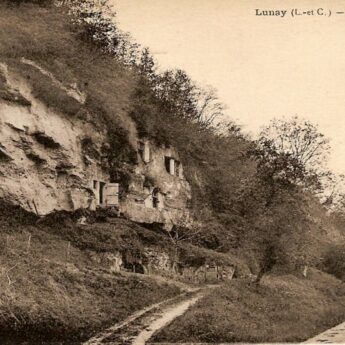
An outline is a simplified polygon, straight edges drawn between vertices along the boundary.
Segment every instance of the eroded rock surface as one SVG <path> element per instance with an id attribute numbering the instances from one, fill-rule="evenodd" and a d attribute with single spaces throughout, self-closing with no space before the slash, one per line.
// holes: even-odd
<path id="1" fill-rule="evenodd" d="M 169 229 L 178 222 L 187 222 L 189 218 L 188 205 L 191 195 L 190 187 L 183 174 L 183 168 L 177 151 L 170 147 L 158 147 L 148 140 L 139 139 L 135 130 L 129 133 L 130 143 L 137 152 L 139 162 L 131 168 L 127 188 L 123 187 L 123 181 L 110 181 L 110 174 L 108 160 L 104 155 L 105 147 L 109 150 L 106 129 L 97 128 L 90 122 L 81 120 L 78 116 L 69 116 L 60 112 L 54 107 L 50 107 L 35 97 L 30 80 L 22 77 L 7 68 L 6 64 L 0 64 L 0 198 L 4 198 L 40 215 L 46 214 L 56 210 L 74 210 L 80 208 L 94 209 L 98 206 L 104 207 L 108 206 L 108 201 L 112 199 L 112 206 L 116 205 L 127 218 L 144 223 L 159 223 Z M 86 96 L 75 87 L 65 86 L 50 73 L 32 61 L 23 59 L 23 63 L 36 70 L 46 78 L 57 88 L 82 106 Z M 121 187 L 124 192 L 119 195 L 109 195 L 109 191 L 119 194 Z"/>

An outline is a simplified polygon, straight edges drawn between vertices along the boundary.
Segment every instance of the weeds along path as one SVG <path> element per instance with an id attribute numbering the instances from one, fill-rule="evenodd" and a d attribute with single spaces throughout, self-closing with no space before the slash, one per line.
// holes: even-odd
<path id="1" fill-rule="evenodd" d="M 195 303 L 205 295 L 206 291 L 214 286 L 210 286 L 205 288 L 199 288 L 191 289 L 177 296 L 152 305 L 133 314 L 125 320 L 109 328 L 87 341 L 83 345 L 119 344 L 126 345 L 138 345 L 145 344 L 147 340 L 151 338 L 154 333 L 166 326 L 177 317 L 183 314 Z"/>

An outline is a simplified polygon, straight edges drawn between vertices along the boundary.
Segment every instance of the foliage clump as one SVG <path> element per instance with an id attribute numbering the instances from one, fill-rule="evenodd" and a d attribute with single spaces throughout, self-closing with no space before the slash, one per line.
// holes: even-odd
<path id="1" fill-rule="evenodd" d="M 343 244 L 338 244 L 336 245 L 330 245 L 326 252 L 325 252 L 322 263 L 322 267 L 325 271 L 343 281 L 345 281 L 345 245 Z"/>

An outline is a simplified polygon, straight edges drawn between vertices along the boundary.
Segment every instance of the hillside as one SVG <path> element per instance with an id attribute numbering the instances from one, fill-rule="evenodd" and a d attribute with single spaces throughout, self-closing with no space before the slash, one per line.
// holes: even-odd
<path id="1" fill-rule="evenodd" d="M 135 311 L 160 300 L 179 294 L 181 290 L 177 285 L 145 276 L 128 273 L 115 273 L 108 268 L 113 264 L 111 256 L 87 249 L 79 240 L 79 247 L 59 233 L 55 234 L 45 227 L 35 225 L 37 219 L 34 215 L 2 203 L 0 220 L 2 249 L 0 257 L 1 267 L 1 316 L 0 335 L 2 343 L 19 343 L 23 341 L 31 341 L 36 344 L 40 341 L 76 341 L 85 340 L 108 325 L 125 318 Z M 94 246 L 103 244 L 105 234 L 96 233 L 92 242 Z M 120 227 L 114 235 L 121 231 Z M 60 227 L 61 233 L 65 227 Z"/>
<path id="2" fill-rule="evenodd" d="M 104 218 L 96 213 L 88 215 L 93 219 L 90 225 L 81 225 L 76 222 L 80 214 L 57 213 L 41 218 L 18 207 L 1 202 L 0 227 L 1 247 L 0 262 L 2 274 L 0 283 L 1 287 L 0 298 L 2 302 L 0 332 L 1 341 L 31 341 L 35 344 L 39 341 L 68 341 L 66 342 L 86 340 L 98 332 L 111 325 L 126 318 L 134 312 L 154 303 L 173 297 L 188 289 L 188 285 L 175 281 L 178 276 L 172 266 L 171 257 L 175 250 L 167 236 L 146 229 L 132 222 L 121 219 L 113 219 L 111 224 L 104 222 Z M 222 266 L 238 264 L 239 274 L 247 274 L 245 265 L 235 258 L 185 244 L 180 249 L 180 269 L 185 268 L 185 275 L 179 279 L 193 285 L 203 283 L 204 273 L 197 280 L 188 275 L 190 268 L 197 269 L 205 260 Z"/>
<path id="3" fill-rule="evenodd" d="M 3 245 L 0 257 L 2 314 L 0 336 L 7 341 L 13 336 L 21 340 L 83 340 L 146 306 L 179 294 L 190 285 L 220 283 L 232 278 L 247 279 L 221 287 L 219 305 L 242 289 L 261 305 L 267 297 L 250 285 L 250 278 L 261 272 L 274 274 L 262 280 L 277 293 L 278 286 L 291 283 L 291 293 L 297 295 L 303 288 L 308 268 L 313 272 L 303 299 L 315 307 L 319 297 L 332 309 L 336 303 L 344 304 L 340 281 L 316 270 L 324 268 L 324 257 L 332 246 L 344 243 L 344 223 L 326 209 L 313 194 L 299 186 L 276 183 L 273 189 L 268 188 L 266 176 L 259 175 L 259 162 L 252 154 L 256 144 L 242 132 L 236 124 L 229 122 L 221 129 L 196 118 L 196 92 L 188 76 L 179 70 L 156 75 L 148 57 L 144 53 L 132 61 L 135 52 L 123 32 L 116 36 L 118 50 L 124 45 L 129 59 L 104 49 L 104 37 L 87 21 L 80 21 L 69 12 L 69 2 L 55 6 L 49 1 L 19 1 L 15 4 L 2 0 L 0 8 L 0 235 Z M 343 312 L 337 307 L 334 317 L 324 323 L 327 313 L 321 312 L 308 321 L 307 333 L 312 336 L 314 322 L 318 323 L 317 329 L 331 326 L 343 317 Z M 182 331 L 178 340 L 188 341 L 188 331 L 195 326 L 181 319 L 184 326 L 173 324 L 156 339 L 168 340 L 177 326 Z M 235 335 L 230 341 L 266 341 L 262 334 L 250 339 Z M 203 305 L 198 304 L 190 315 L 204 315 Z M 323 292 L 327 285 L 334 287 L 334 296 Z M 207 306 L 213 305 L 216 292 L 207 298 Z M 208 326 L 211 333 L 218 320 L 216 316 Z M 100 21 L 102 30 L 109 30 L 109 23 Z M 196 341 L 210 340 L 201 332 Z M 250 308 L 239 298 L 239 308 Z M 290 340 L 275 335 L 271 341 Z M 304 335 L 296 334 L 291 340 L 301 340 Z M 278 296 L 273 309 L 282 303 Z M 229 316 L 233 310 L 224 308 L 224 313 Z M 286 317 L 296 316 L 291 309 Z M 271 261 L 266 265 L 268 251 Z"/>

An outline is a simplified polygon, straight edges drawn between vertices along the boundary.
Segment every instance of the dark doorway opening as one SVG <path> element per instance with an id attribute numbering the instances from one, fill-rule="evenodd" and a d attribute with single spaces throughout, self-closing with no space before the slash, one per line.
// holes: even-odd
<path id="1" fill-rule="evenodd" d="M 138 151 L 142 159 L 144 160 L 144 158 L 145 144 L 143 142 L 139 141 L 138 144 Z"/>
<path id="2" fill-rule="evenodd" d="M 157 187 L 156 186 L 153 190 L 152 194 L 152 198 L 153 206 L 154 208 L 158 208 L 159 200 L 159 188 Z"/>
<path id="3" fill-rule="evenodd" d="M 171 158 L 166 156 L 165 157 L 165 167 L 167 172 L 170 173 L 171 173 L 170 170 L 170 162 Z"/>
<path id="4" fill-rule="evenodd" d="M 99 201 L 100 205 L 103 205 L 105 200 L 104 195 L 106 183 L 102 182 L 100 182 L 99 185 Z"/>
<path id="5" fill-rule="evenodd" d="M 175 174 L 176 176 L 180 176 L 180 163 L 179 161 L 175 161 Z"/>

